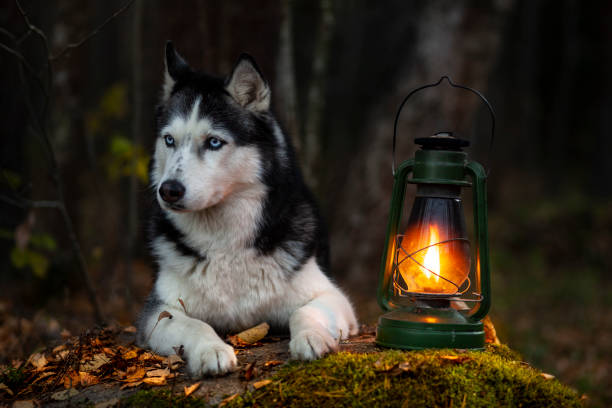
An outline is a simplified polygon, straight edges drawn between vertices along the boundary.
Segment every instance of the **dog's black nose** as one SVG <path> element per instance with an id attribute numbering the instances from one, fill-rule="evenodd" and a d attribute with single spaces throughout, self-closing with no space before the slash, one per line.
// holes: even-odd
<path id="1" fill-rule="evenodd" d="M 181 199 L 184 195 L 185 191 L 185 187 L 181 183 L 176 180 L 169 180 L 162 183 L 159 190 L 160 195 L 163 200 L 169 203 L 174 203 Z"/>

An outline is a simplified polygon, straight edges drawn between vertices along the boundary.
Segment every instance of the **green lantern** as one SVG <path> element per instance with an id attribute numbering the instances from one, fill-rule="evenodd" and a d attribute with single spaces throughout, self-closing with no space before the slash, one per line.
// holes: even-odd
<path id="1" fill-rule="evenodd" d="M 397 127 L 400 113 L 410 97 L 421 90 L 440 85 L 445 79 L 450 86 L 469 91 L 481 98 L 491 114 L 491 143 L 494 135 L 495 121 L 493 110 L 486 98 L 476 90 L 454 83 L 445 75 L 437 83 L 425 85 L 414 90 L 404 99 L 396 115 L 393 140 L 393 172 L 394 180 L 388 226 L 379 279 L 377 298 L 380 306 L 387 312 L 379 318 L 376 339 L 377 344 L 388 347 L 407 349 L 442 348 L 484 349 L 484 332 L 482 320 L 487 314 L 491 304 L 487 222 L 486 173 L 482 165 L 469 159 L 463 150 L 470 142 L 455 137 L 449 132 L 441 132 L 429 137 L 416 138 L 415 143 L 421 146 L 413 158 L 405 161 L 395 168 L 395 150 Z M 474 240 L 468 239 L 461 192 L 465 188 L 473 189 Z M 407 221 L 402 222 L 407 184 L 416 184 L 416 196 Z"/>

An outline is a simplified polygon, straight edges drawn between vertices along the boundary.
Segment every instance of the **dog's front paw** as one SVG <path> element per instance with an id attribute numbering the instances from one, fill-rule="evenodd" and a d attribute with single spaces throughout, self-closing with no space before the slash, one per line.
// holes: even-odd
<path id="1" fill-rule="evenodd" d="M 292 358 L 302 360 L 313 360 L 321 357 L 329 352 L 337 350 L 338 341 L 331 336 L 328 331 L 321 329 L 309 329 L 296 334 L 290 341 L 289 346 Z"/>
<path id="2" fill-rule="evenodd" d="M 201 344 L 189 357 L 187 363 L 187 369 L 192 376 L 199 377 L 205 375 L 222 375 L 236 370 L 237 366 L 237 361 L 233 347 L 219 340 L 218 342 Z"/>

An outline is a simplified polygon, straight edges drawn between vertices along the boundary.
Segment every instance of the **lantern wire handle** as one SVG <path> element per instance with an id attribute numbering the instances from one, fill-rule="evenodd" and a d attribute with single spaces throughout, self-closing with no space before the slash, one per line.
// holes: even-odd
<path id="1" fill-rule="evenodd" d="M 413 90 L 407 95 L 401 103 L 395 118 L 394 127 L 392 153 L 392 173 L 395 177 L 396 162 L 395 158 L 397 129 L 400 115 L 402 110 L 408 99 L 416 93 L 424 89 L 439 86 L 445 78 L 451 87 L 463 89 L 468 91 L 478 96 L 487 107 L 491 117 L 491 132 L 488 155 L 491 156 L 494 139 L 495 127 L 495 113 L 489 101 L 478 91 L 469 87 L 455 83 L 446 75 L 444 75 L 435 83 L 424 85 Z M 487 176 L 490 171 L 490 167 L 487 170 Z"/>

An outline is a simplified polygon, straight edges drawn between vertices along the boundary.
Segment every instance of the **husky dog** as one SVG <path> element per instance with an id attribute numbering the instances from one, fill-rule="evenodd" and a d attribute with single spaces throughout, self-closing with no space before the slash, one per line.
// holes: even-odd
<path id="1" fill-rule="evenodd" d="M 139 343 L 163 355 L 173 354 L 173 347 L 183 346 L 189 372 L 196 376 L 207 374 L 216 375 L 233 371 L 238 366 L 234 351 L 218 334 L 241 331 L 264 321 L 277 328 L 289 329 L 291 336 L 289 347 L 293 359 L 313 360 L 335 349 L 339 341 L 357 332 L 358 328 L 354 312 L 349 300 L 325 275 L 329 261 L 327 237 L 311 192 L 306 186 L 296 162 L 290 139 L 283 133 L 270 111 L 270 89 L 253 59 L 247 55 L 241 56 L 225 81 L 193 70 L 168 42 L 166 49 L 166 70 L 162 99 L 157 111 L 157 138 L 151 172 L 151 181 L 156 193 L 155 213 L 151 228 L 153 252 L 159 267 L 156 281 L 139 320 Z M 158 319 L 162 311 L 168 311 L 173 317 Z"/>

